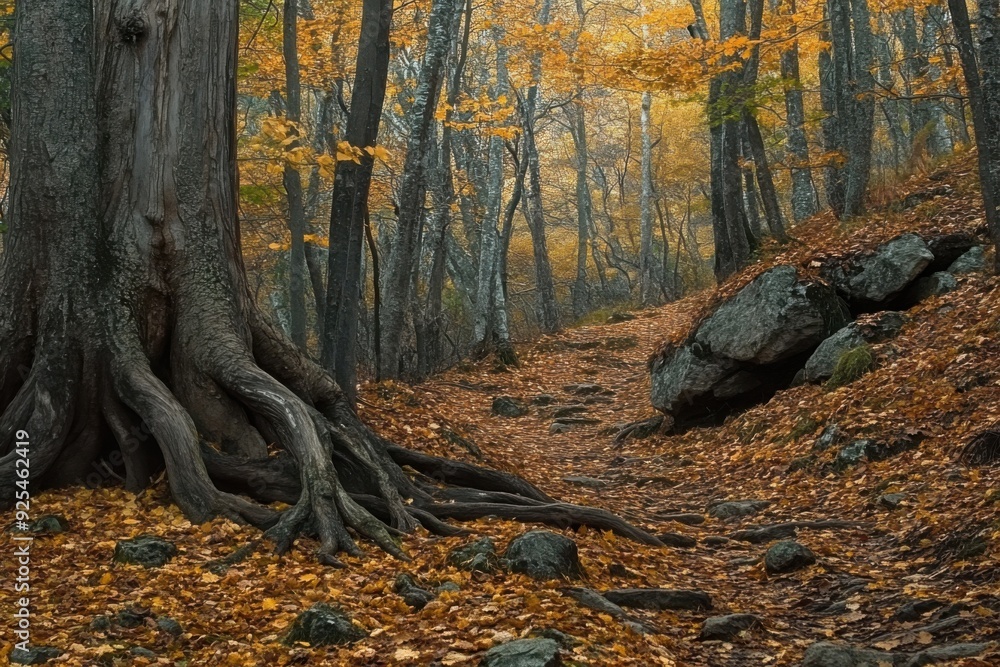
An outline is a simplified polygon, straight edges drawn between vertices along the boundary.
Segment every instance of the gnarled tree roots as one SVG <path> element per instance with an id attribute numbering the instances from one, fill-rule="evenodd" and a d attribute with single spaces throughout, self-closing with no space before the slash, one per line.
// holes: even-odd
<path id="1" fill-rule="evenodd" d="M 317 537 L 319 561 L 339 566 L 338 553 L 361 555 L 355 538 L 366 538 L 397 558 L 406 559 L 397 539 L 419 526 L 441 536 L 466 533 L 445 520 L 469 520 L 490 516 L 571 528 L 587 525 L 652 545 L 663 546 L 656 537 L 603 510 L 560 503 L 516 475 L 412 451 L 384 441 L 358 419 L 332 378 L 256 314 L 251 317 L 249 344 L 235 336 L 172 346 L 170 364 L 152 364 L 135 340 L 116 341 L 107 355 L 51 355 L 40 344 L 26 376 L 13 393 L 8 382 L 6 404 L 0 418 L 0 486 L 5 503 L 13 502 L 18 477 L 17 442 L 29 442 L 32 484 L 102 483 L 115 478 L 133 492 L 144 488 L 165 468 L 174 500 L 190 520 L 200 522 L 218 516 L 260 527 L 280 552 L 287 552 L 301 534 Z M 292 506 L 281 513 L 267 505 L 278 501 Z M 9 368 L 19 360 L 1 360 Z"/>

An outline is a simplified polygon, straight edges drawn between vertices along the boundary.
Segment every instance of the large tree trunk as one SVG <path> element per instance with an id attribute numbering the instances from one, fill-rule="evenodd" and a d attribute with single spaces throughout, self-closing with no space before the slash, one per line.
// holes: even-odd
<path id="1" fill-rule="evenodd" d="M 401 558 L 392 533 L 422 524 L 435 531 L 451 530 L 435 517 L 540 516 L 541 520 L 599 524 L 657 545 L 659 541 L 604 513 L 566 509 L 517 477 L 416 454 L 388 445 L 358 421 L 333 379 L 264 319 L 250 296 L 242 261 L 236 211 L 236 93 L 237 1 L 101 0 L 94 16 L 90 0 L 18 3 L 17 12 L 11 228 L 0 271 L 0 499 L 7 505 L 21 485 L 58 485 L 83 480 L 95 464 L 125 478 L 128 489 L 142 489 L 165 467 L 173 499 L 193 522 L 219 515 L 263 527 L 282 551 L 304 530 L 319 537 L 319 560 L 337 565 L 337 552 L 360 553 L 347 526 Z M 485 492 L 414 486 L 397 461 L 432 474 L 444 484 L 457 482 Z M 220 488 L 226 487 L 263 501 L 281 500 L 294 506 L 282 513 Z M 267 442 L 274 442 L 283 452 L 268 459 Z M 483 497 L 514 502 L 500 508 Z M 436 502 L 458 496 L 478 502 Z M 18 465 L 27 449 L 30 470 Z"/>
<path id="2" fill-rule="evenodd" d="M 357 341 L 361 294 L 363 286 L 362 249 L 374 157 L 363 151 L 359 164 L 349 160 L 337 163 L 331 211 L 329 263 L 326 298 L 326 317 L 321 348 L 323 366 L 333 372 L 337 381 L 352 402 L 356 399 L 357 375 Z M 356 73 L 346 131 L 346 139 L 351 145 L 363 148 L 376 145 L 385 95 L 389 58 L 389 32 L 392 14 L 392 0 L 364 0 L 362 8 L 361 35 L 358 49 Z M 379 319 L 380 314 L 376 303 L 375 320 Z"/>
<path id="3" fill-rule="evenodd" d="M 781 74 L 784 86 L 787 132 L 787 149 L 791 159 L 792 195 L 791 199 L 793 216 L 796 221 L 804 220 L 817 212 L 818 203 L 809 162 L 808 143 L 805 130 L 805 112 L 799 64 L 799 50 L 797 38 L 797 29 L 793 23 L 790 32 L 791 44 L 781 52 L 780 60 Z M 797 9 L 793 0 L 789 9 L 794 16 Z"/>

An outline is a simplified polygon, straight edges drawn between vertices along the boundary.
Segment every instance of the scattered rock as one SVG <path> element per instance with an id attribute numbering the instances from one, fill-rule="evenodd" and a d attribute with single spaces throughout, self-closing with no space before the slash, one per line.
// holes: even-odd
<path id="1" fill-rule="evenodd" d="M 836 423 L 826 426 L 814 443 L 812 449 L 818 452 L 828 450 L 842 440 L 845 434 Z"/>
<path id="2" fill-rule="evenodd" d="M 564 536 L 549 531 L 535 530 L 524 534 L 512 540 L 505 553 L 504 557 L 510 571 L 525 574 L 537 579 L 577 578 L 583 575 L 579 559 L 577 546 L 574 541 Z"/>
<path id="3" fill-rule="evenodd" d="M 592 488 L 602 488 L 608 485 L 606 481 L 590 477 L 582 476 L 567 476 L 561 481 L 577 486 Z"/>
<path id="4" fill-rule="evenodd" d="M 695 611 L 711 609 L 712 605 L 710 596 L 702 591 L 690 590 L 658 589 L 618 589 L 605 592 L 604 597 L 620 607 L 624 607 L 654 610 L 691 610 Z"/>
<path id="5" fill-rule="evenodd" d="M 941 296 L 958 288 L 958 284 L 956 278 L 950 273 L 941 271 L 920 279 L 916 281 L 910 291 L 910 300 L 915 303 L 926 299 L 933 296 Z"/>
<path id="6" fill-rule="evenodd" d="M 551 405 L 555 403 L 557 399 L 556 397 L 550 394 L 542 394 L 532 398 L 531 403 L 537 406 L 547 406 Z"/>
<path id="7" fill-rule="evenodd" d="M 509 396 L 500 396 L 493 399 L 491 411 L 493 415 L 510 418 L 520 417 L 528 414 L 528 410 L 522 401 Z"/>
<path id="8" fill-rule="evenodd" d="M 161 567 L 172 559 L 177 553 L 176 547 L 170 542 L 160 537 L 149 535 L 143 535 L 131 539 L 119 541 L 116 545 L 113 558 L 115 562 L 140 565 L 146 568 Z"/>
<path id="9" fill-rule="evenodd" d="M 313 646 L 338 645 L 351 643 L 366 638 L 368 633 L 353 623 L 349 617 L 325 603 L 319 602 L 297 616 L 282 641 L 285 645 L 293 645 L 299 642 L 303 642 Z"/>
<path id="10" fill-rule="evenodd" d="M 109 616 L 105 615 L 97 615 L 91 622 L 88 627 L 90 631 L 97 632 L 105 632 L 111 628 L 111 620 Z"/>
<path id="11" fill-rule="evenodd" d="M 601 419 L 590 417 L 582 417 L 568 416 L 566 417 L 560 417 L 554 420 L 554 424 L 569 426 L 577 426 L 597 424 L 601 423 Z"/>
<path id="12" fill-rule="evenodd" d="M 981 643 L 956 643 L 956 644 L 936 646 L 928 648 L 915 654 L 905 663 L 904 667 L 920 667 L 941 662 L 949 661 L 978 656 L 994 646 L 993 644 Z"/>
<path id="13" fill-rule="evenodd" d="M 135 656 L 150 659 L 157 659 L 157 654 L 153 651 L 144 647 L 134 646 L 129 649 L 130 653 Z"/>
<path id="14" fill-rule="evenodd" d="M 695 513 L 673 513 L 671 514 L 661 515 L 658 518 L 668 521 L 672 521 L 686 525 L 699 525 L 704 523 L 705 519 L 704 515 Z"/>
<path id="15" fill-rule="evenodd" d="M 183 634 L 183 629 L 179 622 L 172 618 L 168 617 L 159 617 L 156 622 L 158 628 L 162 631 L 175 637 Z"/>
<path id="16" fill-rule="evenodd" d="M 27 650 L 16 648 L 10 652 L 9 657 L 11 664 L 28 665 L 36 665 L 46 663 L 61 656 L 63 652 L 59 649 L 54 647 L 42 645 L 30 646 Z"/>
<path id="17" fill-rule="evenodd" d="M 453 549 L 447 557 L 448 564 L 464 570 L 490 573 L 499 569 L 500 565 L 494 541 L 490 538 L 485 537 L 467 545 Z"/>
<path id="18" fill-rule="evenodd" d="M 609 615 L 620 621 L 628 622 L 629 621 L 634 622 L 634 619 L 618 605 L 612 602 L 598 592 L 588 588 L 569 588 L 561 590 L 567 595 L 575 599 L 584 606 Z"/>
<path id="19" fill-rule="evenodd" d="M 762 621 L 760 617 L 750 614 L 731 614 L 706 619 L 703 624 L 699 639 L 704 641 L 709 640 L 717 640 L 728 641 L 736 638 L 743 632 L 762 626 Z"/>
<path id="20" fill-rule="evenodd" d="M 729 538 L 722 536 L 716 536 L 707 536 L 703 539 L 703 543 L 709 546 L 721 546 L 725 545 L 730 542 Z"/>
<path id="21" fill-rule="evenodd" d="M 69 526 L 68 522 L 64 517 L 57 515 L 47 515 L 39 518 L 30 525 L 29 531 L 35 534 L 44 535 L 49 535 L 62 533 L 69 530 Z"/>
<path id="22" fill-rule="evenodd" d="M 902 502 L 906 497 L 906 493 L 893 493 L 882 495 L 879 499 L 879 504 L 891 510 L 897 509 Z"/>
<path id="23" fill-rule="evenodd" d="M 816 555 L 806 547 L 793 540 L 785 540 L 778 543 L 769 548 L 764 557 L 765 569 L 770 574 L 781 574 L 796 571 L 816 563 Z"/>
<path id="24" fill-rule="evenodd" d="M 947 271 L 954 275 L 958 275 L 982 271 L 985 269 L 985 256 L 983 246 L 975 246 L 957 259 L 948 267 Z"/>
<path id="25" fill-rule="evenodd" d="M 588 396 L 602 394 L 613 394 L 614 392 L 606 389 L 600 385 L 591 383 L 580 383 L 563 386 L 563 390 L 568 393 L 579 396 Z"/>
<path id="26" fill-rule="evenodd" d="M 879 667 L 900 665 L 899 656 L 887 652 L 856 648 L 845 644 L 839 644 L 828 642 L 820 642 L 810 646 L 806 651 L 802 663 L 802 667 Z"/>
<path id="27" fill-rule="evenodd" d="M 457 592 L 461 591 L 461 587 L 456 583 L 448 581 L 443 583 L 435 588 L 435 592 L 439 594 L 445 592 Z"/>
<path id="28" fill-rule="evenodd" d="M 872 252 L 855 257 L 846 262 L 824 267 L 824 276 L 850 301 L 863 305 L 884 303 L 900 293 L 926 269 L 935 258 L 925 241 L 915 234 L 908 233 L 899 236 L 881 245 Z"/>
<path id="29" fill-rule="evenodd" d="M 865 344 L 864 340 L 856 323 L 851 323 L 823 341 L 808 360 L 803 370 L 802 381 L 807 382 L 818 382 L 831 377 L 838 362 L 845 352 Z"/>
<path id="30" fill-rule="evenodd" d="M 134 628 L 145 624 L 147 618 L 152 618 L 153 616 L 148 610 L 131 607 L 124 608 L 115 616 L 114 623 L 124 628 Z"/>
<path id="31" fill-rule="evenodd" d="M 747 542 L 755 544 L 760 544 L 796 536 L 797 531 L 795 526 L 790 524 L 779 524 L 774 526 L 754 527 L 737 531 L 729 535 L 732 540 Z"/>
<path id="32" fill-rule="evenodd" d="M 833 464 L 834 468 L 838 470 L 843 470 L 847 468 L 858 464 L 865 460 L 874 461 L 881 460 L 884 456 L 884 447 L 876 441 L 871 439 L 862 439 L 854 441 L 839 451 Z"/>
<path id="33" fill-rule="evenodd" d="M 724 501 L 712 504 L 708 506 L 707 511 L 711 517 L 723 520 L 730 520 L 754 515 L 762 511 L 770 505 L 770 501 L 758 500 L 739 500 L 737 501 Z"/>
<path id="34" fill-rule="evenodd" d="M 607 405 L 615 403 L 615 399 L 609 396 L 590 396 L 583 399 L 583 404 L 587 406 L 598 405 Z"/>
<path id="35" fill-rule="evenodd" d="M 608 572 L 611 576 L 619 578 L 624 578 L 629 576 L 629 572 L 625 566 L 619 563 L 614 563 L 608 566 Z"/>
<path id="36" fill-rule="evenodd" d="M 559 645 L 555 640 L 547 638 L 537 638 L 533 639 L 520 639 L 495 646 L 488 650 L 480 663 L 480 667 L 557 667 L 562 664 L 559 654 Z"/>
<path id="37" fill-rule="evenodd" d="M 891 620 L 901 622 L 914 622 L 920 620 L 923 615 L 942 607 L 945 603 L 932 599 L 922 599 L 908 602 L 900 607 L 890 619 Z"/>
<path id="38" fill-rule="evenodd" d="M 570 432 L 572 430 L 572 426 L 568 424 L 558 423 L 552 423 L 549 428 L 549 434 L 558 434 Z"/>
<path id="39" fill-rule="evenodd" d="M 575 405 L 557 406 L 552 412 L 552 417 L 556 418 L 567 417 L 584 413 L 588 410 L 587 406 L 580 404 L 573 404 Z"/>
<path id="40" fill-rule="evenodd" d="M 397 594 L 401 595 L 405 603 L 415 610 L 423 609 L 427 604 L 435 598 L 434 594 L 418 586 L 412 577 L 406 574 L 399 574 L 395 580 L 394 589 Z"/>

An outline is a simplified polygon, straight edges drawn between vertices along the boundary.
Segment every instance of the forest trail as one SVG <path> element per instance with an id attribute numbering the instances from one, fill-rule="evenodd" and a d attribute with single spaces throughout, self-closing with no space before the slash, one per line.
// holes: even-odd
<path id="1" fill-rule="evenodd" d="M 467 365 L 415 386 L 387 383 L 365 386 L 362 417 L 386 437 L 414 448 L 472 461 L 477 447 L 485 464 L 517 472 L 560 499 L 604 507 L 682 546 L 650 547 L 594 530 L 562 531 L 577 543 L 586 578 L 579 582 L 537 581 L 521 574 L 466 572 L 447 562 L 451 550 L 487 535 L 501 552 L 516 535 L 541 527 L 491 519 L 461 524 L 474 535 L 436 538 L 421 532 L 402 541 L 412 562 L 400 562 L 365 544 L 366 558 L 345 557 L 346 569 L 327 568 L 314 561 L 314 542 L 303 540 L 284 558 L 261 549 L 219 566 L 242 545 L 259 541 L 259 531 L 220 519 L 195 527 L 170 503 L 165 481 L 136 496 L 116 487 L 48 491 L 32 498 L 32 513 L 65 516 L 69 529 L 36 537 L 32 547 L 32 588 L 49 594 L 33 598 L 32 641 L 61 648 L 60 665 L 478 665 L 485 650 L 519 637 L 555 630 L 571 637 L 562 651 L 566 664 L 739 667 L 800 664 L 807 646 L 829 640 L 911 655 L 931 647 L 1000 640 L 1000 523 L 1000 468 L 964 468 L 956 457 L 971 435 L 1000 419 L 1000 279 L 977 273 L 959 277 L 959 289 L 916 306 L 898 338 L 876 346 L 877 368 L 846 387 L 796 386 L 716 427 L 613 443 L 613 425 L 652 417 L 646 361 L 664 340 L 678 338 L 715 295 L 709 291 L 663 307 L 636 312 L 630 321 L 571 329 L 519 347 L 521 367 L 501 370 L 488 362 Z M 808 242 L 784 250 L 779 259 L 809 269 L 808 247 L 834 251 L 881 242 L 902 230 L 975 230 L 977 223 L 967 157 L 949 178 L 954 194 L 844 230 L 824 217 L 794 232 Z M 620 617 L 584 606 L 569 594 L 568 585 L 599 590 L 652 587 L 702 591 L 711 597 L 711 610 L 626 610 L 649 631 L 642 635 Z M 341 607 L 369 636 L 342 647 L 285 646 L 280 641 L 298 615 L 318 601 Z M 911 439 L 916 445 L 885 461 L 862 463 L 837 474 L 829 468 L 837 449 L 816 447 L 819 434 L 836 423 L 846 438 Z M 118 541 L 151 532 L 175 544 L 178 553 L 163 566 L 150 569 L 111 561 Z M 791 535 L 815 555 L 816 563 L 787 574 L 769 574 L 760 560 L 770 545 Z M 706 618 L 737 613 L 755 614 L 763 624 L 727 640 L 699 641 Z M 416 612 L 394 590 L 395 577 L 405 572 L 436 597 Z M 551 434 L 555 407 L 582 404 L 570 417 L 600 420 Z M 492 415 L 494 399 L 503 395 L 524 402 L 528 414 L 511 418 Z M 773 256 L 722 287 L 725 293 L 778 259 Z M 995 665 L 1000 658 L 994 650 L 953 664 Z M 0 576 L 15 579 L 15 559 L 5 558 Z M 157 624 L 175 618 L 183 630 L 176 636 Z M 770 535 L 739 533 L 755 526 L 776 526 Z M 727 519 L 714 502 L 756 501 L 726 506 Z M 553 397 L 551 406 L 531 403 L 544 394 Z M 2 547 L 12 553 L 12 538 L 4 532 Z"/>

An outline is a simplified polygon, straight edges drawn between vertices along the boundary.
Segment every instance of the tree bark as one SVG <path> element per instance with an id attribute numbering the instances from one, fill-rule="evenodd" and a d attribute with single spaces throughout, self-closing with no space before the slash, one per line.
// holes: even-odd
<path id="1" fill-rule="evenodd" d="M 440 93 L 445 61 L 451 45 L 457 3 L 453 0 L 434 0 L 428 24 L 428 42 L 412 104 L 408 112 L 407 127 L 409 133 L 400 189 L 398 219 L 388 266 L 384 296 L 382 355 L 383 359 L 382 378 L 398 378 L 401 372 L 401 342 L 413 284 L 412 279 L 415 267 L 417 240 L 427 187 L 427 175 L 431 168 L 432 151 L 428 150 L 434 125 L 434 118 Z"/>
<path id="2" fill-rule="evenodd" d="M 326 317 L 321 352 L 322 366 L 332 372 L 352 403 L 356 400 L 358 328 L 363 280 L 361 267 L 365 222 L 374 158 L 364 151 L 358 164 L 350 160 L 338 162 L 335 175 L 329 236 L 330 244 L 326 299 Z M 390 48 L 389 35 L 392 13 L 392 0 L 364 0 L 362 7 L 361 33 L 358 50 L 357 65 L 345 138 L 353 146 L 364 147 L 376 145 L 386 89 Z"/>
<path id="3" fill-rule="evenodd" d="M 289 262 L 289 298 L 291 318 L 291 333 L 293 341 L 302 349 L 306 349 L 306 324 L 305 287 L 306 283 L 305 226 L 305 215 L 301 177 L 298 169 L 286 161 L 283 176 L 283 183 L 286 194 L 288 213 L 288 224 L 291 238 Z M 300 131 L 301 113 L 301 85 L 299 67 L 297 30 L 298 0 L 284 0 L 282 48 L 285 68 L 285 111 L 286 119 L 294 124 L 296 134 Z M 286 150 L 291 150 L 302 144 L 298 140 L 290 143 Z"/>
<path id="4" fill-rule="evenodd" d="M 786 146 L 791 159 L 792 194 L 791 199 L 793 217 L 797 222 L 810 217 L 818 211 L 818 201 L 812 177 L 807 139 L 805 129 L 805 112 L 799 64 L 799 49 L 795 24 L 790 29 L 790 46 L 781 52 L 780 65 L 785 97 L 787 136 Z M 797 12 L 794 0 L 791 1 L 790 10 L 793 15 Z"/>

